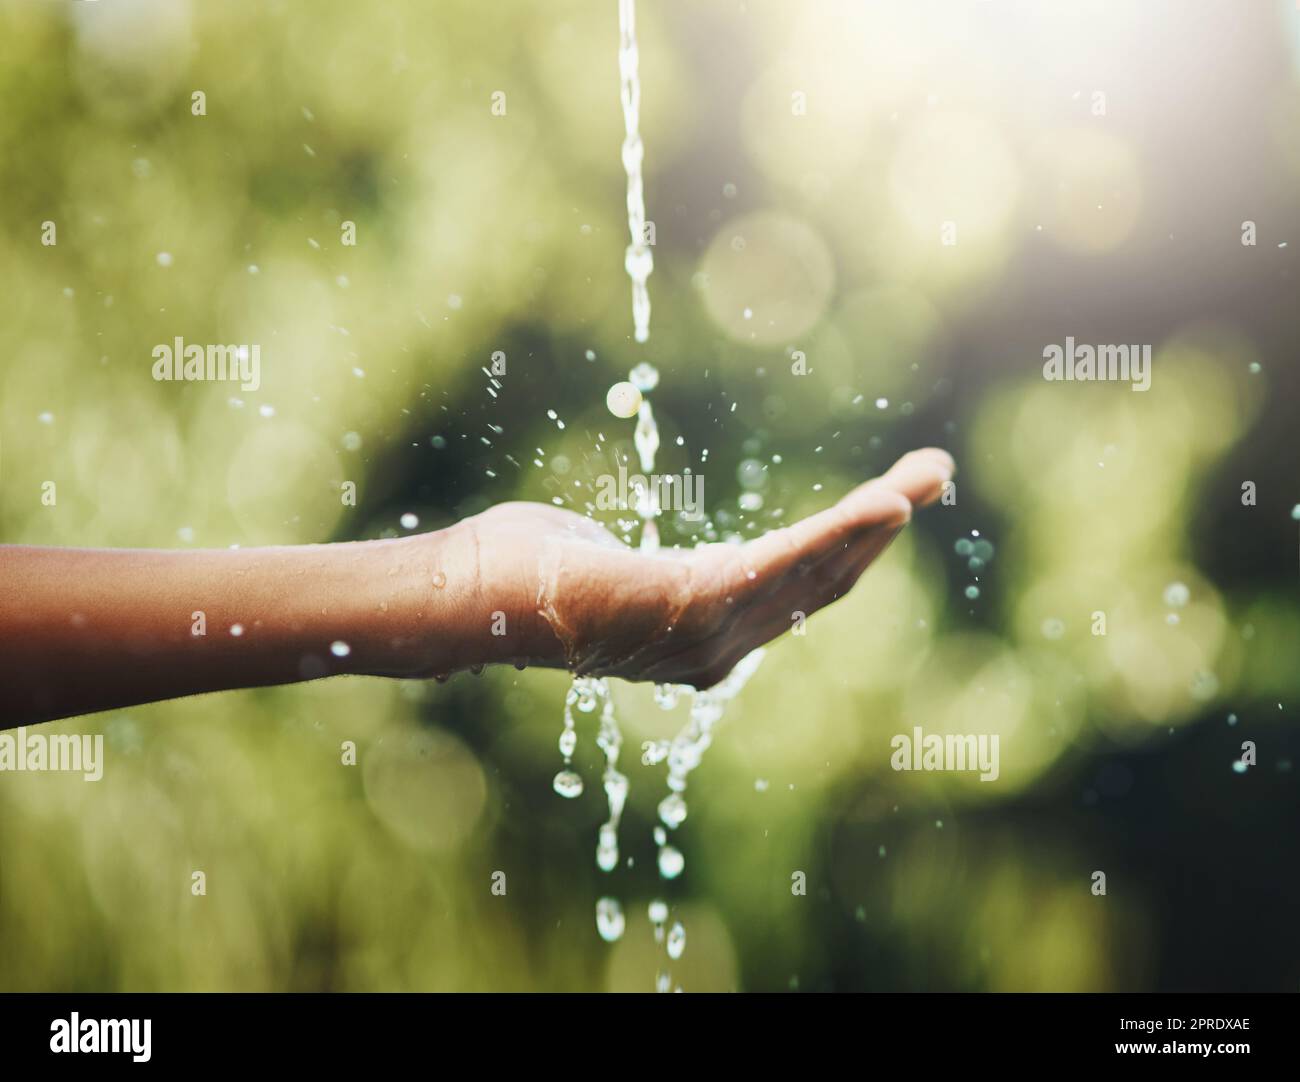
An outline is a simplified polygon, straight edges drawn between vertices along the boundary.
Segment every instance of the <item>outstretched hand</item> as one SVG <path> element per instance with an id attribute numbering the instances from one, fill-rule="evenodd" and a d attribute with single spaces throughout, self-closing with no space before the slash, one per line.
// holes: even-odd
<path id="1" fill-rule="evenodd" d="M 932 447 L 904 455 L 888 472 L 855 488 L 831 508 L 743 544 L 711 544 L 689 550 L 635 551 L 587 517 L 547 505 L 517 502 L 498 505 L 458 525 L 472 541 L 482 601 L 517 619 L 523 634 L 502 637 L 493 659 L 568 668 L 580 674 L 709 687 L 723 679 L 743 656 L 791 628 L 800 613 L 808 616 L 844 595 L 910 519 L 913 508 L 936 501 L 955 468 L 950 455 Z"/>
<path id="2" fill-rule="evenodd" d="M 846 593 L 920 506 L 937 499 L 954 466 L 946 452 L 930 449 L 907 454 L 883 476 L 861 485 L 831 508 L 742 545 L 720 544 L 650 554 L 634 550 L 582 515 L 540 504 L 506 503 L 432 534 L 338 544 L 192 550 L 73 549 L 5 546 L 0 555 L 0 728 L 216 690 L 286 683 L 345 673 L 408 677 L 439 676 L 500 661 L 568 668 L 576 673 L 709 687 L 723 679 L 743 656 Z"/>

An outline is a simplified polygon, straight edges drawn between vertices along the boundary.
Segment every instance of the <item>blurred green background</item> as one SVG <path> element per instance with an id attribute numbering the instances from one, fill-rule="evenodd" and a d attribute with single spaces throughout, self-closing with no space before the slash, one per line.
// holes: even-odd
<path id="1" fill-rule="evenodd" d="M 439 685 L 352 679 L 197 698 L 53 724 L 42 731 L 105 733 L 106 776 L 0 775 L 0 987 L 6 989 L 649 990 L 662 963 L 644 908 L 662 894 L 687 926 L 687 952 L 671 973 L 687 989 L 1300 989 L 1297 739 L 1297 279 L 1300 231 L 1300 15 L 1294 4 L 677 1 L 640 5 L 647 214 L 657 224 L 650 343 L 631 342 L 615 3 L 0 2 L 0 541 L 40 545 L 218 547 L 393 536 L 408 511 L 434 529 L 504 499 L 561 500 L 581 510 L 632 430 L 604 409 L 604 391 L 640 359 L 660 368 L 661 472 L 702 472 L 716 538 L 750 537 L 822 507 L 913 445 L 943 444 L 958 457 L 958 503 L 919 516 L 853 595 L 775 644 L 690 783 L 683 878 L 659 885 L 650 837 L 664 769 L 638 765 L 639 744 L 677 731 L 645 686 L 616 686 L 632 788 L 622 845 L 635 864 L 606 877 L 592 860 L 603 806 L 593 731 L 580 727 L 585 796 L 567 803 L 552 792 L 566 676 L 504 669 Z M 1152 390 L 1042 380 L 1042 347 L 1065 339 L 1153 344 Z M 1001 778 L 892 772 L 889 740 L 913 728 L 1001 735 Z M 261 388 L 153 382 L 152 348 L 174 339 L 261 344 Z M 612 947 L 595 934 L 594 901 L 607 892 L 623 899 L 629 928 Z M 747 459 L 766 464 L 758 511 L 738 507 Z M 994 558 L 974 572 L 954 546 L 978 530 Z M 1258 766 L 1235 772 L 1243 739 L 1257 742 Z M 500 349 L 509 369 L 494 388 L 483 370 Z M 357 741 L 359 765 L 340 765 L 341 741 Z"/>

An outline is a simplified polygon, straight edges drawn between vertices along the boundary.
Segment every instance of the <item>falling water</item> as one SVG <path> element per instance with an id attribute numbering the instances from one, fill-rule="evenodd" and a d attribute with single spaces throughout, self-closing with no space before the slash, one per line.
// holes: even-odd
<path id="1" fill-rule="evenodd" d="M 682 694 L 690 700 L 688 721 L 671 741 L 654 741 L 644 744 L 642 762 L 650 766 L 666 761 L 668 794 L 658 805 L 659 824 L 653 829 L 660 878 L 674 880 L 685 870 L 685 856 L 669 840 L 669 833 L 685 821 L 687 777 L 699 764 L 728 701 L 734 698 L 757 668 L 764 652 L 761 648 L 746 656 L 722 683 L 706 692 L 672 685 L 657 685 L 654 700 L 663 710 L 673 710 Z M 639 55 L 635 31 L 635 0 L 620 0 L 619 64 L 625 128 L 622 156 L 627 175 L 628 224 L 631 241 L 625 253 L 625 268 L 631 281 L 635 341 L 648 342 L 650 309 L 647 279 L 654 266 L 646 229 L 642 169 L 644 150 L 639 131 L 640 88 Z M 583 782 L 570 763 L 577 741 L 574 707 L 584 715 L 600 710 L 597 744 L 606 757 L 603 781 L 609 816 L 598 832 L 596 863 L 603 872 L 612 873 L 619 861 L 618 829 L 628 792 L 628 778 L 616 769 L 623 740 L 606 678 L 575 676 L 566 698 L 563 730 L 558 744 L 565 761 L 553 784 L 558 794 L 571 799 L 583 793 Z M 629 373 L 628 383 L 613 387 L 606 401 L 617 417 L 637 416 L 633 440 L 643 474 L 651 476 L 660 444 L 657 425 L 648 396 L 659 384 L 659 372 L 647 362 L 639 362 Z M 669 906 L 663 899 L 654 899 L 647 907 L 656 942 L 663 946 L 670 962 L 682 958 L 687 932 L 679 920 L 668 927 Z M 642 524 L 638 548 L 646 554 L 659 551 L 657 485 L 637 492 L 637 512 Z M 619 900 L 606 894 L 596 904 L 597 931 L 607 943 L 621 938 L 625 924 Z M 662 969 L 656 976 L 655 989 L 667 992 L 673 987 L 670 974 Z"/>
<path id="2" fill-rule="evenodd" d="M 748 654 L 719 685 L 703 692 L 686 686 L 658 685 L 655 689 L 655 702 L 663 710 L 673 710 L 683 694 L 690 702 L 687 722 L 671 741 L 650 741 L 643 746 L 643 765 L 655 765 L 666 760 L 668 793 L 657 807 L 660 824 L 654 828 L 658 871 L 662 880 L 675 880 L 685 868 L 685 858 L 680 849 L 670 843 L 668 834 L 684 822 L 688 810 L 684 795 L 689 773 L 697 767 L 712 741 L 713 730 L 722 717 L 726 703 L 736 696 L 757 668 L 764 654 L 761 648 Z M 641 470 L 648 477 L 653 474 L 659 442 L 657 426 L 648 400 L 642 399 L 633 440 L 639 457 Z M 675 922 L 665 938 L 664 927 L 668 912 L 666 903 L 657 899 L 651 903 L 649 913 L 657 942 L 665 944 L 669 960 L 680 960 L 685 948 L 685 929 L 681 922 Z M 653 553 L 660 546 L 656 520 L 661 512 L 652 493 L 658 486 L 651 486 L 651 494 L 639 494 L 638 511 L 643 521 L 639 549 Z M 658 372 L 643 362 L 630 373 L 629 381 L 646 394 L 658 384 Z M 668 992 L 672 980 L 665 970 L 656 977 L 656 989 Z"/>
<path id="3" fill-rule="evenodd" d="M 729 701 L 736 697 L 762 661 L 762 648 L 749 653 L 718 686 L 702 692 L 686 686 L 656 685 L 653 699 L 662 710 L 673 710 L 684 696 L 689 702 L 688 721 L 672 740 L 650 741 L 643 745 L 642 764 L 651 766 L 667 762 L 667 793 L 658 806 L 659 823 L 653 831 L 659 876 L 665 881 L 677 879 L 685 869 L 685 856 L 670 840 L 669 832 L 678 828 L 688 815 L 685 794 L 689 774 L 698 766 Z M 565 759 L 564 768 L 555 778 L 555 788 L 562 796 L 575 797 L 582 792 L 582 780 L 570 767 L 576 740 L 574 708 L 582 715 L 600 711 L 597 743 L 607 759 L 603 780 L 609 814 L 598 835 L 596 862 L 601 871 L 612 873 L 619 861 L 618 829 L 628 792 L 628 778 L 616 769 L 623 740 L 606 678 L 575 676 L 566 700 L 560 749 Z M 643 474 L 653 475 L 659 443 L 657 424 L 647 396 L 658 386 L 659 374 L 653 366 L 641 361 L 629 374 L 630 392 L 625 384 L 611 390 L 608 400 L 615 415 L 631 416 L 635 404 L 636 423 L 633 440 Z M 663 899 L 654 899 L 648 909 L 656 941 L 663 946 L 669 961 L 679 960 L 685 951 L 686 931 L 680 920 L 668 927 L 669 907 Z M 642 523 L 638 549 L 651 554 L 660 549 L 657 521 L 661 513 L 653 487 L 637 492 L 637 511 Z M 599 935 L 609 943 L 620 938 L 625 928 L 621 904 L 607 894 L 597 901 L 596 920 Z M 658 971 L 654 985 L 661 991 L 672 990 L 671 976 L 666 969 Z"/>
<path id="4" fill-rule="evenodd" d="M 642 344 L 649 338 L 650 302 L 646 281 L 653 268 L 653 258 L 647 238 L 642 171 L 644 148 L 639 131 L 640 94 L 639 55 L 635 25 L 635 0 L 619 0 L 620 41 L 618 55 L 621 87 L 621 97 L 625 126 L 625 136 L 622 146 L 622 158 L 627 176 L 627 205 L 630 242 L 625 254 L 625 267 L 632 283 L 632 302 L 635 339 Z"/>

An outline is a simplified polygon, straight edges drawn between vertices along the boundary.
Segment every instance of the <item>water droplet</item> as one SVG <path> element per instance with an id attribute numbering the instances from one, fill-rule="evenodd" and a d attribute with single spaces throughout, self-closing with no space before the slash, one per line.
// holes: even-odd
<path id="1" fill-rule="evenodd" d="M 1205 702 L 1214 699 L 1218 694 L 1220 683 L 1216 675 L 1208 670 L 1200 670 L 1194 674 L 1192 681 L 1189 687 L 1189 693 L 1194 700 Z"/>
<path id="2" fill-rule="evenodd" d="M 653 471 L 656 453 L 660 445 L 658 430 L 649 402 L 641 401 L 637 411 L 638 420 L 634 432 L 634 444 L 638 453 L 642 469 L 648 474 Z"/>
<path id="3" fill-rule="evenodd" d="M 629 382 L 621 382 L 613 385 L 607 393 L 606 406 L 610 413 L 621 419 L 629 419 L 638 414 L 642 401 L 642 395 L 640 390 L 633 384 Z"/>
<path id="4" fill-rule="evenodd" d="M 661 820 L 668 828 L 675 829 L 683 822 L 687 815 L 687 806 L 679 793 L 672 793 L 662 800 L 658 807 L 658 813 Z"/>
<path id="5" fill-rule="evenodd" d="M 648 363 L 642 362 L 635 366 L 629 374 L 629 379 L 634 388 L 643 394 L 653 391 L 658 385 L 660 376 L 656 368 Z"/>
<path id="6" fill-rule="evenodd" d="M 445 574 L 439 571 L 432 576 L 432 585 L 436 588 L 440 589 L 444 587 L 446 583 L 446 578 Z"/>
<path id="7" fill-rule="evenodd" d="M 1242 774 L 1247 772 L 1247 764 L 1240 760 L 1238 760 L 1233 762 L 1232 768 L 1235 773 Z"/>
<path id="8" fill-rule="evenodd" d="M 972 600 L 978 599 L 980 595 L 979 587 L 974 585 L 970 585 L 966 587 L 964 592 L 967 599 Z"/>
<path id="9" fill-rule="evenodd" d="M 887 409 L 889 404 L 888 399 L 883 397 L 875 399 L 875 405 L 877 409 L 882 410 Z"/>
<path id="10" fill-rule="evenodd" d="M 1054 618 L 1047 618 L 1043 623 L 1041 627 L 1041 631 L 1044 637 L 1053 640 L 1058 640 L 1062 638 L 1065 632 L 1065 625 L 1060 619 Z"/>
<path id="11" fill-rule="evenodd" d="M 577 738 L 576 730 L 572 728 L 567 728 L 562 731 L 558 742 L 559 748 L 566 761 L 571 758 L 576 748 Z"/>
<path id="12" fill-rule="evenodd" d="M 625 927 L 625 918 L 618 900 L 609 896 L 598 899 L 596 910 L 596 916 L 598 932 L 604 941 L 612 943 L 621 938 Z"/>
<path id="13" fill-rule="evenodd" d="M 753 458 L 747 458 L 741 462 L 737 468 L 737 479 L 743 489 L 754 491 L 763 489 L 768 481 L 767 471 L 763 463 Z"/>
<path id="14" fill-rule="evenodd" d="M 571 770 L 563 770 L 555 776 L 553 786 L 556 793 L 567 799 L 577 798 L 583 791 L 584 786 L 581 776 Z"/>
<path id="15" fill-rule="evenodd" d="M 658 864 L 660 875 L 666 879 L 674 879 L 680 875 L 684 868 L 685 862 L 683 854 L 674 847 L 665 845 L 660 849 L 658 857 Z"/>
<path id="16" fill-rule="evenodd" d="M 686 938 L 684 926 L 680 921 L 674 923 L 668 933 L 667 942 L 667 952 L 670 958 L 674 960 L 680 959 L 684 953 Z"/>
<path id="17" fill-rule="evenodd" d="M 156 261 L 159 266 L 164 267 L 170 267 L 173 262 L 173 258 L 171 254 L 164 251 L 159 251 L 156 256 Z"/>
<path id="18" fill-rule="evenodd" d="M 1183 582 L 1175 582 L 1168 585 L 1165 590 L 1163 596 L 1164 603 L 1171 608 L 1178 608 L 1187 604 L 1190 598 L 1190 590 Z"/>
<path id="19" fill-rule="evenodd" d="M 626 776 L 611 768 L 605 773 L 604 786 L 612 817 L 616 822 L 620 817 L 627 798 L 629 784 Z M 606 751 L 608 757 L 611 749 L 607 740 L 602 739 L 598 741 Z"/>
<path id="20" fill-rule="evenodd" d="M 625 269 L 631 279 L 635 281 L 645 281 L 653 269 L 653 254 L 649 248 L 629 245 L 625 252 Z M 643 341 L 644 337 L 637 335 L 638 341 Z"/>
<path id="21" fill-rule="evenodd" d="M 402 514 L 399 521 L 402 527 L 409 530 L 413 530 L 417 528 L 419 524 L 419 519 L 417 515 L 410 512 Z"/>
<path id="22" fill-rule="evenodd" d="M 654 688 L 654 701 L 662 710 L 673 710 L 677 704 L 679 692 L 677 686 L 669 684 L 657 684 Z M 643 750 L 648 750 L 652 742 L 646 742 L 643 746 Z M 667 750 L 665 746 L 664 753 L 665 757 Z"/>
<path id="23" fill-rule="evenodd" d="M 332 642 L 330 646 L 330 652 L 335 656 L 340 658 L 347 657 L 351 651 L 349 644 L 341 640 Z"/>

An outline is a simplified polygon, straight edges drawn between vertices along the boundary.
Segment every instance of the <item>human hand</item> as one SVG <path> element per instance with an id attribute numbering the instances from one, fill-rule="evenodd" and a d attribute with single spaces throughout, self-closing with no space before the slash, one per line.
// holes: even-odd
<path id="1" fill-rule="evenodd" d="M 544 504 L 515 502 L 498 505 L 455 526 L 464 549 L 472 550 L 482 631 L 471 636 L 481 647 L 474 659 L 568 668 L 578 674 L 709 687 L 723 679 L 743 656 L 791 628 L 797 612 L 809 615 L 844 595 L 910 519 L 912 508 L 934 502 L 954 471 L 953 459 L 943 450 L 930 448 L 905 454 L 886 474 L 860 485 L 831 508 L 744 544 L 711 544 L 692 549 L 645 553 L 627 546 L 599 524 L 579 514 Z M 506 634 L 490 634 L 488 612 L 500 613 Z"/>

